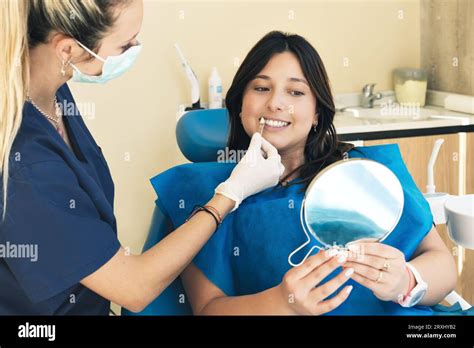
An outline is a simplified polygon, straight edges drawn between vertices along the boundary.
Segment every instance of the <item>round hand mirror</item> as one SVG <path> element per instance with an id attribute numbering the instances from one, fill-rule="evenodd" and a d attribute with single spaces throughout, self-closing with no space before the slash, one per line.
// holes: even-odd
<path id="1" fill-rule="evenodd" d="M 316 176 L 307 188 L 300 212 L 302 226 L 307 236 L 308 240 L 289 255 L 288 262 L 294 266 L 300 264 L 308 257 L 315 248 L 322 248 L 318 246 L 313 246 L 300 263 L 296 264 L 291 261 L 294 254 L 304 248 L 311 240 L 311 235 L 325 248 L 335 247 L 346 248 L 348 244 L 363 241 L 382 241 L 394 230 L 402 214 L 404 202 L 404 195 L 400 182 L 393 172 L 385 166 L 377 162 L 367 159 L 353 158 L 339 161 L 327 167 Z"/>

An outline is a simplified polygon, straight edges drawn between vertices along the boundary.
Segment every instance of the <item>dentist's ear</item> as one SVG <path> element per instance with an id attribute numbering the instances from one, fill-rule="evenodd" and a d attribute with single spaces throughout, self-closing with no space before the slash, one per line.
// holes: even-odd
<path id="1" fill-rule="evenodd" d="M 71 38 L 63 34 L 58 33 L 53 36 L 52 41 L 52 42 L 55 52 L 56 55 L 60 61 L 64 60 L 66 61 L 71 59 L 73 52 L 73 47 L 75 43 L 74 39 Z"/>
<path id="2" fill-rule="evenodd" d="M 61 76 L 61 77 L 69 79 L 71 74 L 69 71 L 70 64 L 73 58 L 73 50 L 74 40 L 71 38 L 62 34 L 56 34 L 52 39 L 52 44 L 54 48 L 54 52 L 58 59 L 58 72 Z"/>
<path id="3" fill-rule="evenodd" d="M 82 47 L 80 47 L 74 39 L 66 35 L 59 33 L 54 35 L 52 41 L 56 55 L 61 63 L 64 62 L 68 62 L 68 67 L 70 63 L 77 64 L 88 60 L 91 58 L 89 53 L 85 51 Z"/>

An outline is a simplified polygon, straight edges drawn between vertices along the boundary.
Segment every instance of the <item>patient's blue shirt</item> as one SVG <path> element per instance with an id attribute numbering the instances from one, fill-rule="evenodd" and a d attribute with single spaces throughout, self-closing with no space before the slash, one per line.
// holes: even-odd
<path id="1" fill-rule="evenodd" d="M 303 184 L 295 184 L 285 187 L 270 188 L 246 199 L 235 212 L 228 215 L 221 226 L 195 258 L 193 262 L 204 274 L 213 283 L 229 296 L 254 294 L 275 286 L 281 282 L 284 275 L 291 267 L 288 262 L 288 255 L 305 241 L 306 237 L 301 226 L 299 213 L 304 195 Z M 180 226 L 196 204 L 204 204 L 213 196 L 215 187 L 229 176 L 235 164 L 211 163 L 198 163 L 177 166 L 153 178 L 152 183 L 159 197 L 158 202 L 159 207 L 171 220 L 175 228 Z M 431 229 L 433 221 L 429 206 L 410 175 L 403 161 L 397 144 L 366 147 L 357 147 L 349 152 L 349 157 L 369 158 L 383 164 L 393 171 L 403 185 L 405 203 L 402 216 L 396 228 L 383 242 L 402 251 L 409 261 L 417 247 Z M 412 308 L 404 308 L 395 303 L 382 301 L 375 297 L 372 291 L 351 280 L 346 284 L 355 286 L 348 299 L 328 315 L 432 315 L 432 310 L 425 306 L 416 306 Z M 322 246 L 313 238 L 306 248 L 307 252 L 314 245 Z M 325 279 L 323 283 L 337 275 L 341 271 L 341 267 Z"/>

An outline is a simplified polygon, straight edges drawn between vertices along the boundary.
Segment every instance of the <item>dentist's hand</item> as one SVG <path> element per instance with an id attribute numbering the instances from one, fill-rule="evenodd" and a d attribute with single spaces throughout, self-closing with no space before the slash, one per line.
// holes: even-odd
<path id="1" fill-rule="evenodd" d="M 353 286 L 346 286 L 335 296 L 330 299 L 326 299 L 343 285 L 352 275 L 354 269 L 346 269 L 332 279 L 321 285 L 318 284 L 335 270 L 343 265 L 346 259 L 344 253 L 336 253 L 336 249 L 331 249 L 326 251 L 321 250 L 319 253 L 308 258 L 304 263 L 289 270 L 285 275 L 281 284 L 277 286 L 282 294 L 281 301 L 285 313 L 291 314 L 314 315 L 320 315 L 332 311 L 344 302 L 348 298 Z"/>
<path id="2" fill-rule="evenodd" d="M 221 194 L 234 201 L 235 205 L 232 211 L 236 210 L 242 201 L 247 197 L 274 186 L 278 183 L 280 178 L 284 171 L 284 167 L 281 162 L 281 158 L 276 148 L 267 141 L 257 132 L 253 135 L 248 149 L 245 155 L 233 170 L 229 178 L 224 182 L 217 186 L 215 192 Z M 262 154 L 262 149 L 266 157 Z"/>

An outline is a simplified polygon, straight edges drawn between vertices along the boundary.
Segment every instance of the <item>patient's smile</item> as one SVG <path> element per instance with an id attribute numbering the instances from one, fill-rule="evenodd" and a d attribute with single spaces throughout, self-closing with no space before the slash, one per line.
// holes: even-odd
<path id="1" fill-rule="evenodd" d="M 288 127 L 291 123 L 286 121 L 275 119 L 263 117 L 263 118 L 265 122 L 265 130 L 272 131 L 280 131 Z"/>
<path id="2" fill-rule="evenodd" d="M 258 132 L 275 147 L 284 158 L 289 153 L 298 153 L 301 158 L 296 162 L 303 163 L 304 159 L 304 147 L 315 122 L 316 115 L 316 97 L 309 84 L 297 56 L 289 51 L 273 55 L 264 67 L 245 87 L 241 107 L 240 119 L 247 136 Z M 263 123 L 259 124 L 262 118 Z"/>

